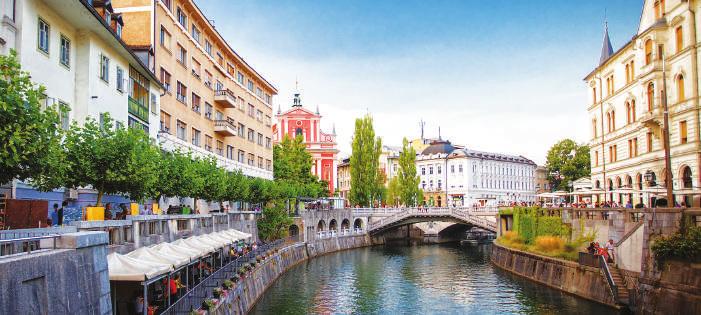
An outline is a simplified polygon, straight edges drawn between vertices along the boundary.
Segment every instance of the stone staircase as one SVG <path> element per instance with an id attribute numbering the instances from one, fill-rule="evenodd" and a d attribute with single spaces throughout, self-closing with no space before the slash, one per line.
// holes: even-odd
<path id="1" fill-rule="evenodd" d="M 617 291 L 617 303 L 627 305 L 629 304 L 629 291 L 626 285 L 625 279 L 618 268 L 616 268 L 614 264 L 610 263 L 608 264 L 611 277 L 616 285 Z"/>

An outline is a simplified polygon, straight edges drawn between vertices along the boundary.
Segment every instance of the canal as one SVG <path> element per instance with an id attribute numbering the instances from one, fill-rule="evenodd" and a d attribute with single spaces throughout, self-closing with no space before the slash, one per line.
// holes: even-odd
<path id="1" fill-rule="evenodd" d="M 252 311 L 253 314 L 505 314 L 509 313 L 530 314 L 615 314 L 615 310 L 523 279 L 492 266 L 489 261 L 489 245 L 473 248 L 465 248 L 455 245 L 402 246 L 398 245 L 369 247 L 328 254 L 297 265 L 284 274 L 271 286 Z"/>

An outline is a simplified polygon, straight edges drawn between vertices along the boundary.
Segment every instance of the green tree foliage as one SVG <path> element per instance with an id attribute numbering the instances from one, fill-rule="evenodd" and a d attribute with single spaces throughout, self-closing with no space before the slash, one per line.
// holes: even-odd
<path id="1" fill-rule="evenodd" d="M 37 186 L 47 189 L 59 185 L 62 174 L 65 169 L 61 163 L 61 152 L 59 144 L 61 139 L 60 120 L 59 113 L 68 110 L 64 107 L 49 107 L 42 110 L 42 104 L 45 97 L 44 88 L 33 83 L 30 79 L 30 75 L 26 72 L 22 71 L 14 50 L 8 55 L 0 55 L 0 185 L 16 178 L 22 180 L 32 178 Z"/>
<path id="2" fill-rule="evenodd" d="M 544 214 L 544 210 L 537 207 L 515 207 L 511 213 L 513 216 L 513 222 L 514 230 L 523 240 L 527 244 L 533 244 L 537 236 L 558 236 L 567 239 L 571 238 L 571 230 L 567 225 L 563 224 L 560 216 L 548 216 Z M 499 212 L 505 214 L 508 212 Z"/>
<path id="3" fill-rule="evenodd" d="M 552 146 L 547 155 L 546 167 L 548 174 L 548 179 L 552 187 L 558 190 L 566 190 L 569 181 L 573 181 L 586 176 L 590 176 L 590 154 L 588 145 L 579 145 L 571 139 L 564 139 Z M 553 176 L 558 173 L 561 177 Z"/>
<path id="4" fill-rule="evenodd" d="M 311 183 L 317 181 L 316 177 L 311 173 L 312 161 L 312 155 L 307 151 L 302 137 L 298 136 L 292 139 L 286 135 L 281 142 L 275 145 L 273 149 L 274 171 L 274 178 L 277 180 L 283 180 L 298 183 Z"/>
<path id="5" fill-rule="evenodd" d="M 399 179 L 399 190 L 401 203 L 407 206 L 417 206 L 423 198 L 422 192 L 419 188 L 420 178 L 417 173 L 415 161 L 416 161 L 416 153 L 413 147 L 409 143 L 405 137 L 403 140 L 403 148 L 400 154 L 399 161 L 399 171 L 397 176 Z"/>
<path id="6" fill-rule="evenodd" d="M 385 204 L 393 206 L 399 206 L 401 203 L 401 187 L 399 176 L 396 176 L 389 180 L 387 191 L 384 200 Z"/>
<path id="7" fill-rule="evenodd" d="M 202 187 L 197 197 L 209 201 L 223 201 L 227 195 L 227 178 L 228 180 L 227 171 L 222 168 L 218 167 L 214 157 L 198 159 L 196 162 L 198 166 L 199 176 L 202 180 Z"/>
<path id="8" fill-rule="evenodd" d="M 102 196 L 106 193 L 113 194 L 127 195 L 134 200 L 142 200 L 153 193 L 153 188 L 158 182 L 159 163 L 160 153 L 146 134 L 141 130 L 129 128 L 114 128 L 108 115 L 105 115 L 102 126 L 98 125 L 93 118 L 88 118 L 83 126 L 78 126 L 75 122 L 67 133 L 64 145 L 66 155 L 65 162 L 70 171 L 65 173 L 65 187 L 75 188 L 90 186 L 98 191 L 97 205 L 101 205 Z"/>
<path id="9" fill-rule="evenodd" d="M 158 185 L 154 186 L 154 192 L 152 195 L 157 199 L 164 197 L 189 196 L 194 191 L 200 190 L 203 183 L 198 176 L 197 168 L 190 154 L 185 154 L 178 151 L 173 152 L 162 152 L 159 162 Z"/>
<path id="10" fill-rule="evenodd" d="M 227 182 L 226 199 L 234 201 L 248 201 L 250 197 L 250 184 L 248 178 L 239 171 L 235 172 L 231 172 L 227 174 Z"/>
<path id="11" fill-rule="evenodd" d="M 288 232 L 289 227 L 293 222 L 292 218 L 289 217 L 283 203 L 278 203 L 272 206 L 264 208 L 262 213 L 262 217 L 258 220 L 257 225 L 260 238 L 267 240 L 273 240 L 286 237 Z"/>
<path id="12" fill-rule="evenodd" d="M 381 200 L 381 196 L 383 189 L 383 184 L 378 180 L 379 174 L 379 157 L 381 153 L 382 146 L 381 139 L 375 136 L 372 117 L 368 113 L 365 117 L 356 119 L 355 126 L 355 130 L 352 143 L 352 153 L 350 159 L 351 171 L 351 188 L 349 198 L 352 203 L 362 206 L 372 206 L 375 201 Z"/>
<path id="13" fill-rule="evenodd" d="M 695 262 L 701 262 L 701 227 L 692 226 L 669 236 L 656 238 L 651 247 L 655 257 L 660 263 L 667 259 L 675 259 L 683 261 Z"/>

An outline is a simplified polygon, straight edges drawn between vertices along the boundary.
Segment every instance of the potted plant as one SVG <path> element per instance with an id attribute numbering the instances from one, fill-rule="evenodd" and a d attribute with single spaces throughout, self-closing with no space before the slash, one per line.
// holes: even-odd
<path id="1" fill-rule="evenodd" d="M 223 283 L 223 287 L 225 290 L 229 290 L 233 288 L 234 284 L 235 283 L 231 280 L 225 280 Z"/>
<path id="2" fill-rule="evenodd" d="M 240 280 L 240 276 L 239 273 L 235 274 L 229 279 L 234 283 L 236 283 Z"/>
<path id="3" fill-rule="evenodd" d="M 213 310 L 216 304 L 214 299 L 204 299 L 201 306 L 202 309 L 208 311 Z"/>
<path id="4" fill-rule="evenodd" d="M 213 289 L 213 296 L 218 299 L 219 298 L 221 298 L 223 294 L 223 289 L 220 287 L 218 287 Z"/>

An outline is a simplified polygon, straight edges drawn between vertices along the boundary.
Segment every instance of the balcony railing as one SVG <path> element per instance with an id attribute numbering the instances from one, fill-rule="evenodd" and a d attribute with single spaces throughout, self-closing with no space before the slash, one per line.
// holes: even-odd
<path id="1" fill-rule="evenodd" d="M 228 120 L 215 120 L 215 132 L 226 136 L 235 136 L 236 134 L 236 127 L 232 121 L 227 119 Z"/>
<path id="2" fill-rule="evenodd" d="M 130 97 L 128 99 L 128 112 L 138 118 L 146 122 L 150 121 L 149 120 L 149 112 L 148 108 L 140 103 L 134 99 Z"/>
<path id="3" fill-rule="evenodd" d="M 215 91 L 215 102 L 225 107 L 234 108 L 236 107 L 236 98 L 232 91 L 228 89 L 224 90 L 219 90 Z"/>

